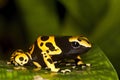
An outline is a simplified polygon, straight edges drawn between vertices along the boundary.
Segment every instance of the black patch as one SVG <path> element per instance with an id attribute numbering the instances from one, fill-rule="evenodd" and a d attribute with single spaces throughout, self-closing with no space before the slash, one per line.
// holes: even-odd
<path id="1" fill-rule="evenodd" d="M 41 39 L 43 41 L 45 41 L 49 39 L 49 36 L 42 36 Z"/>
<path id="2" fill-rule="evenodd" d="M 52 52 L 53 50 L 54 52 L 55 48 L 52 44 L 53 43 L 47 42 L 46 45 Z"/>
<path id="3" fill-rule="evenodd" d="M 25 59 L 25 63 L 27 60 L 28 59 Z"/>
<path id="4" fill-rule="evenodd" d="M 58 61 L 63 59 L 68 58 L 68 57 L 67 53 L 72 49 L 74 48 L 72 47 L 70 41 L 69 43 L 69 38 L 72 36 L 61 36 L 63 37 L 59 36 L 57 37 L 55 37 L 55 41 L 57 46 L 62 50 L 61 54 L 57 55 L 52 55 L 52 60 L 54 61 Z M 57 49 L 56 48 L 56 50 L 57 50 Z M 66 57 L 66 55 L 67 55 L 67 56 Z"/>
<path id="5" fill-rule="evenodd" d="M 51 64 L 54 62 L 50 59 L 47 59 L 47 61 Z"/>
<path id="6" fill-rule="evenodd" d="M 25 59 L 22 57 L 20 57 L 19 60 L 22 61 Z"/>
<path id="7" fill-rule="evenodd" d="M 43 51 L 38 47 L 37 43 L 37 39 L 34 44 L 34 50 L 32 54 L 31 55 L 32 57 L 32 61 L 38 62 L 42 67 L 45 67 L 46 65 L 44 61 L 43 56 L 45 54 L 40 53 Z"/>
<path id="8" fill-rule="evenodd" d="M 41 43 L 40 46 L 43 46 L 43 43 Z"/>

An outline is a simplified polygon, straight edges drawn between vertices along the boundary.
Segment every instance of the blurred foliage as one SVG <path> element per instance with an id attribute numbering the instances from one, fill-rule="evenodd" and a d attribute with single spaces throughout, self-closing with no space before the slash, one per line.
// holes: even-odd
<path id="1" fill-rule="evenodd" d="M 68 0 L 20 0 L 0 0 L 0 49 L 1 53 L 4 52 L 8 54 L 8 52 L 12 50 L 12 49 L 21 48 L 21 47 L 25 49 L 29 45 L 36 39 L 38 35 L 76 35 L 83 34 L 89 37 L 92 42 L 97 44 L 101 47 L 108 57 L 116 69 L 119 75 L 120 75 L 120 71 L 119 70 L 120 66 L 119 62 L 120 58 L 119 56 L 120 40 L 120 35 L 119 37 L 120 29 L 120 5 L 120 0 L 88 0 Z"/>

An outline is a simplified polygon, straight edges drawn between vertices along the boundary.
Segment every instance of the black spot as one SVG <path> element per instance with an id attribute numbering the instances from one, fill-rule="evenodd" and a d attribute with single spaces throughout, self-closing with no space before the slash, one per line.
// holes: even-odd
<path id="1" fill-rule="evenodd" d="M 46 50 L 47 53 L 49 53 L 49 50 Z"/>
<path id="2" fill-rule="evenodd" d="M 22 61 L 25 59 L 22 57 L 20 57 L 19 60 Z"/>
<path id="3" fill-rule="evenodd" d="M 47 57 L 46 53 L 44 53 L 43 56 L 46 57 Z"/>
<path id="4" fill-rule="evenodd" d="M 23 64 L 22 61 L 21 64 Z"/>
<path id="5" fill-rule="evenodd" d="M 46 53 L 43 54 L 46 55 Z"/>
<path id="6" fill-rule="evenodd" d="M 53 50 L 54 52 L 55 48 L 52 44 L 53 43 L 47 42 L 46 45 L 52 52 Z"/>
<path id="7" fill-rule="evenodd" d="M 27 60 L 28 59 L 25 59 L 25 63 Z"/>
<path id="8" fill-rule="evenodd" d="M 43 41 L 45 41 L 49 39 L 49 36 L 42 36 L 41 39 Z"/>
<path id="9" fill-rule="evenodd" d="M 43 43 L 41 43 L 40 46 L 43 46 Z"/>
<path id="10" fill-rule="evenodd" d="M 54 62 L 50 59 L 47 59 L 47 61 L 51 64 Z"/>

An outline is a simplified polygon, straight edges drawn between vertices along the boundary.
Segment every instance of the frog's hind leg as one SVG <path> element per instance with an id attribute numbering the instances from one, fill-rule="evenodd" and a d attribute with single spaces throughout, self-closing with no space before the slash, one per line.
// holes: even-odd
<path id="1" fill-rule="evenodd" d="M 49 54 L 45 52 L 42 52 L 43 57 L 44 61 L 48 68 L 50 68 L 52 72 L 57 72 L 61 69 L 59 68 L 55 68 L 55 65 Z"/>

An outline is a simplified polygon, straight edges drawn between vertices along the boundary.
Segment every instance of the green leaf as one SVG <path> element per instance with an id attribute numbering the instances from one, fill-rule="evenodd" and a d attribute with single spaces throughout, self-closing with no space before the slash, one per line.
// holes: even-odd
<path id="1" fill-rule="evenodd" d="M 95 46 L 91 49 L 92 50 L 87 53 L 89 54 L 84 55 L 83 58 L 86 62 L 88 62 L 92 64 L 92 67 L 90 71 L 90 72 L 91 77 L 92 75 L 91 80 L 95 79 L 96 80 L 100 79 L 101 80 L 118 80 L 118 77 L 116 72 L 114 68 L 107 57 L 105 55 L 101 49 L 99 47 Z M 93 77 L 94 75 L 94 79 Z"/>
<path id="2" fill-rule="evenodd" d="M 91 31 L 92 33 L 90 39 L 91 37 L 91 40 L 98 44 L 105 53 L 112 63 L 118 73 L 118 74 L 120 78 L 120 74 L 119 67 L 120 69 L 119 65 L 120 66 L 119 62 L 120 60 L 120 56 L 118 56 L 120 51 L 119 52 L 120 46 L 120 35 L 119 37 L 120 29 L 120 5 L 119 7 L 120 3 L 120 0 L 109 0 L 109 9 L 106 14 L 101 20 L 98 25 L 97 24 L 93 31 Z"/>
<path id="3" fill-rule="evenodd" d="M 31 68 L 27 70 L 12 70 L 13 66 L 9 65 L 6 65 L 3 60 L 2 62 L 1 60 L 0 65 L 0 80 L 40 80 L 38 79 L 43 80 L 47 79 L 50 80 L 119 80 L 116 72 L 112 65 L 109 61 L 107 57 L 104 54 L 99 47 L 95 46 L 93 46 L 91 50 L 87 53 L 81 56 L 83 60 L 85 63 L 89 63 L 93 65 L 92 66 L 88 68 L 84 69 L 80 70 L 82 69 L 76 69 L 71 72 L 67 74 L 59 73 L 53 73 L 47 70 L 43 69 L 39 71 L 35 72 L 36 71 L 31 70 Z M 71 68 L 69 67 L 63 67 L 65 66 L 61 67 L 62 68 Z"/>

